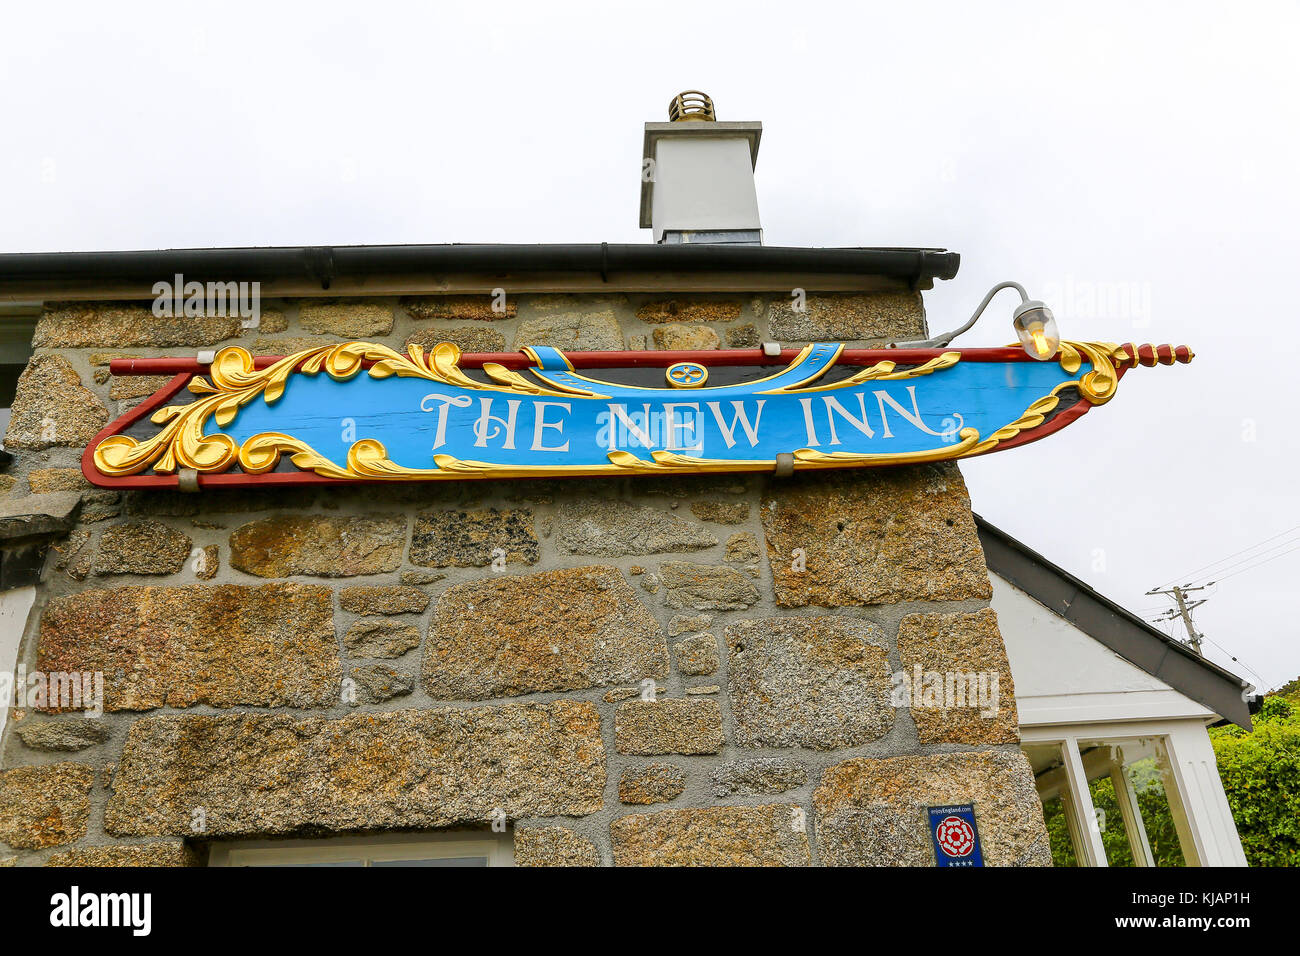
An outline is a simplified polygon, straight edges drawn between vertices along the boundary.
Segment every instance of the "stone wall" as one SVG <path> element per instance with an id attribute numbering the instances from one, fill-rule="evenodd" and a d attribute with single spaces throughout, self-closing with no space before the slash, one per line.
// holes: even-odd
<path id="1" fill-rule="evenodd" d="M 88 487 L 77 464 L 86 441 L 163 381 L 110 376 L 106 363 L 119 356 L 185 355 L 229 343 L 268 355 L 351 338 L 496 352 L 541 343 L 568 349 L 753 347 L 765 339 L 873 344 L 924 331 L 920 294 L 902 292 L 810 297 L 804 311 L 784 297 L 529 296 L 495 313 L 485 295 L 270 303 L 257 331 L 226 319 L 156 319 L 145 306 L 100 302 L 49 307 L 35 334 L 36 354 L 21 381 L 5 445 L 16 454 L 9 497 L 81 491 L 79 524 L 52 549 L 19 658 L 28 671 L 102 672 L 104 715 L 94 719 L 41 706 L 13 708 L 0 751 L 0 863 L 201 865 L 210 840 L 486 826 L 495 814 L 509 820 L 518 864 L 925 864 L 931 860 L 923 807 L 974 800 L 989 864 L 1045 864 L 1051 858 L 1030 771 L 1018 748 L 1012 684 L 962 477 L 953 464 L 794 477 L 730 476 L 404 484 L 284 490 L 112 493 Z M 997 672 L 1001 710 L 917 710 L 891 702 L 891 674 L 916 669 Z"/>

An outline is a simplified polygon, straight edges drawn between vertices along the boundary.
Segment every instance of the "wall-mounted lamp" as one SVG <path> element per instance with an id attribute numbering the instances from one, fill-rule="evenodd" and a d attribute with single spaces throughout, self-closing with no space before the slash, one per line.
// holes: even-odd
<path id="1" fill-rule="evenodd" d="M 1013 314 L 1013 326 L 1025 352 L 1032 358 L 1042 361 L 1050 360 L 1056 355 L 1060 345 L 1060 337 L 1053 315 L 1043 302 L 1030 299 L 1022 286 L 1015 282 L 1007 281 L 994 286 L 986 295 L 969 320 L 957 329 L 926 340 L 892 343 L 890 348 L 934 348 L 947 346 L 953 339 L 974 326 L 996 294 L 1003 289 L 1012 288 L 1020 294 L 1021 302 Z"/>
<path id="2" fill-rule="evenodd" d="M 1041 301 L 1025 300 L 1016 308 L 1013 318 L 1013 324 L 1023 348 L 1030 357 L 1038 360 L 1045 361 L 1055 357 L 1060 345 L 1060 336 L 1052 313 Z"/>

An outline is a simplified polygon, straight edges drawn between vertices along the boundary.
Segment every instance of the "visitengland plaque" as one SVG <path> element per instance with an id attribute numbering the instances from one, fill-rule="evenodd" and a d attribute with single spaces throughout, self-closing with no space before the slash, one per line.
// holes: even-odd
<path id="1" fill-rule="evenodd" d="M 936 859 L 936 865 L 940 867 L 983 867 L 984 864 L 973 804 L 927 807 L 928 822 Z"/>
<path id="2" fill-rule="evenodd" d="M 104 429 L 87 447 L 82 467 L 90 482 L 105 487 L 219 486 L 236 484 L 765 471 L 880 466 L 963 458 L 1011 448 L 1053 433 L 1114 396 L 1121 375 L 1133 367 L 1191 361 L 1187 347 L 1065 342 L 1052 361 L 1033 361 L 1020 348 L 849 350 L 838 344 L 817 343 L 773 355 L 758 349 L 699 352 L 563 352 L 536 346 L 517 353 L 463 355 L 451 344 L 401 353 L 382 345 L 354 342 L 309 349 L 290 356 L 256 359 L 239 346 L 222 349 L 207 363 L 175 358 L 114 360 L 112 374 L 174 374 L 168 385 Z"/>

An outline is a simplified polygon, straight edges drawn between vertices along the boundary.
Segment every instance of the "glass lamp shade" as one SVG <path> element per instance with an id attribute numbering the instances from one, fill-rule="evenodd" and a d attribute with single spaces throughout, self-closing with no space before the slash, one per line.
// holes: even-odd
<path id="1" fill-rule="evenodd" d="M 1031 358 L 1041 361 L 1050 360 L 1056 355 L 1060 345 L 1060 337 L 1052 312 L 1040 301 L 1029 301 L 1022 304 L 1015 312 L 1013 324 L 1019 340 L 1024 350 Z"/>

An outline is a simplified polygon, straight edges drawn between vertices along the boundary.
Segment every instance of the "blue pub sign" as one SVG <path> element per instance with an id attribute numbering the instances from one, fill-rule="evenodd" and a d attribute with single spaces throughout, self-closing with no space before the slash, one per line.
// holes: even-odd
<path id="1" fill-rule="evenodd" d="M 936 865 L 940 867 L 984 867 L 973 804 L 965 804 L 927 807 L 929 828 L 936 857 Z"/>
<path id="2" fill-rule="evenodd" d="M 709 379 L 731 359 L 751 368 L 757 352 L 705 352 L 672 361 L 657 385 L 633 384 L 583 374 L 564 352 L 536 345 L 511 356 L 482 355 L 465 371 L 459 349 L 444 342 L 428 353 L 415 344 L 404 354 L 379 344 L 358 342 L 316 347 L 261 363 L 237 346 L 223 349 L 207 365 L 179 369 L 187 360 L 120 361 L 113 374 L 184 373 L 95 437 L 82 461 L 88 479 L 103 487 L 150 487 L 186 470 L 212 484 L 298 481 L 453 480 L 488 478 L 765 471 L 898 465 L 976 456 L 1042 438 L 1110 399 L 1126 367 L 1191 360 L 1186 347 L 1062 343 L 1055 361 L 1033 362 L 1019 349 L 845 351 L 839 343 L 812 343 L 790 356 L 787 364 L 719 384 Z M 614 361 L 643 367 L 665 352 L 619 353 Z M 602 353 L 574 353 L 584 369 Z"/>

